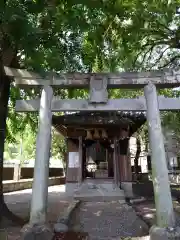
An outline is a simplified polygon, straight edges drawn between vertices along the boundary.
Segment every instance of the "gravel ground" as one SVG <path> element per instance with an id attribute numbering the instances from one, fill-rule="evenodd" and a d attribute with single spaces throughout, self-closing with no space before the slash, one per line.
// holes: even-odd
<path id="1" fill-rule="evenodd" d="M 48 206 L 48 211 L 47 220 L 52 228 L 57 219 L 65 210 L 68 207 L 69 203 L 68 199 L 65 196 L 65 192 L 64 194 L 65 189 L 65 185 L 61 185 L 59 186 L 55 186 L 49 187 Z M 32 192 L 31 188 L 26 190 L 8 193 L 4 195 L 5 197 L 5 201 L 7 204 L 10 210 L 11 210 L 16 214 L 21 217 L 26 219 L 29 215 L 30 208 L 30 204 Z M 8 240 L 16 240 L 19 238 L 20 234 L 21 227 L 18 227 L 10 226 L 6 229 L 8 233 Z"/>
<path id="2" fill-rule="evenodd" d="M 119 203 L 117 200 L 112 202 L 87 202 L 81 203 L 79 207 L 75 211 L 72 217 L 70 225 L 72 230 L 80 231 L 85 232 L 89 234 L 90 240 L 107 240 L 111 239 L 115 237 L 130 237 L 143 236 L 148 235 L 148 228 L 146 224 L 136 215 L 135 211 L 131 207 L 126 204 Z"/>

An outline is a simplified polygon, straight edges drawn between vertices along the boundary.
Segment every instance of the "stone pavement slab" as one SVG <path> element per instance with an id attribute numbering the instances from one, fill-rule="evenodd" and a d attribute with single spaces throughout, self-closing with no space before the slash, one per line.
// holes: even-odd
<path id="1" fill-rule="evenodd" d="M 90 240 L 109 240 L 116 237 L 130 237 L 143 236 L 148 235 L 148 228 L 146 224 L 136 215 L 135 211 L 131 207 L 126 204 L 123 204 L 119 201 L 113 201 L 109 202 L 85 202 L 80 204 L 79 208 L 76 209 L 72 217 L 70 226 L 72 230 L 76 231 L 87 232 Z"/>

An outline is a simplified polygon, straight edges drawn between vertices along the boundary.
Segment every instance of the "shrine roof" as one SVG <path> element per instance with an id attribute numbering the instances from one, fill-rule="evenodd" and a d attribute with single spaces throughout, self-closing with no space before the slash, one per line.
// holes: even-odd
<path id="1" fill-rule="evenodd" d="M 131 135 L 139 129 L 146 121 L 146 114 L 143 112 L 106 112 L 102 111 L 104 112 L 78 112 L 70 114 L 67 114 L 59 116 L 53 115 L 52 123 L 57 130 L 62 126 L 66 128 L 71 127 L 79 129 L 82 128 L 87 129 L 85 128 L 92 127 L 100 127 L 98 128 L 105 127 L 112 128 L 116 129 L 117 126 L 120 126 L 121 128 L 129 126 L 131 134 Z"/>
<path id="2" fill-rule="evenodd" d="M 59 116 L 53 115 L 53 124 L 62 124 L 67 126 L 70 125 L 78 125 L 76 124 L 85 125 L 105 125 L 116 125 L 129 123 L 128 124 L 140 123 L 144 123 L 146 120 L 146 116 L 144 112 L 136 112 L 138 113 L 130 112 L 89 112 L 85 111 L 87 112 L 78 112 L 70 114 L 67 114 Z"/>

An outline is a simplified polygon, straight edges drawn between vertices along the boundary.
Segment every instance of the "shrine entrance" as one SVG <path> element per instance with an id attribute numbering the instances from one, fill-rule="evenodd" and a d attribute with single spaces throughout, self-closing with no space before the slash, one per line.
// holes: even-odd
<path id="1" fill-rule="evenodd" d="M 83 160 L 84 167 L 85 171 L 84 178 L 103 179 L 113 179 L 114 175 L 113 162 L 113 156 L 114 152 L 113 143 L 111 140 L 107 139 L 102 139 L 98 140 L 85 140 L 86 144 L 85 153 L 85 157 Z"/>
<path id="2" fill-rule="evenodd" d="M 48 73 L 45 77 L 35 73 L 20 69 L 13 69 L 5 67 L 6 76 L 14 77 L 16 84 L 22 88 L 27 87 L 34 88 L 39 87 L 43 87 L 41 99 L 25 100 L 16 100 L 16 112 L 39 112 L 39 127 L 37 139 L 36 154 L 34 173 L 30 219 L 31 224 L 40 224 L 45 223 L 46 218 L 48 187 L 48 175 L 51 140 L 51 128 L 52 124 L 58 129 L 66 134 L 67 144 L 67 163 L 66 185 L 68 190 L 72 189 L 71 194 L 81 189 L 84 197 L 84 186 L 86 191 L 88 186 L 83 184 L 83 141 L 87 138 L 90 128 L 94 130 L 94 132 L 98 129 L 104 129 L 108 118 L 104 116 L 105 122 L 101 121 L 103 117 L 97 117 L 91 114 L 90 126 L 86 126 L 89 119 L 80 116 L 81 121 L 74 126 L 65 122 L 60 124 L 60 117 L 66 119 L 66 113 L 62 116 L 52 116 L 52 112 L 74 112 L 79 113 L 84 112 L 107 113 L 114 112 L 116 116 L 120 111 L 120 115 L 113 119 L 124 119 L 121 114 L 129 114 L 124 123 L 117 126 L 111 119 L 109 125 L 113 126 L 113 129 L 106 129 L 108 138 L 113 140 L 114 148 L 114 153 L 117 153 L 118 146 L 120 150 L 119 154 L 113 154 L 113 166 L 114 172 L 113 183 L 107 187 L 106 183 L 101 183 L 102 194 L 107 193 L 113 198 L 122 196 L 122 192 L 119 188 L 119 183 L 123 181 L 129 177 L 128 140 L 131 135 L 130 133 L 137 130 L 137 124 L 131 124 L 129 120 L 133 117 L 134 122 L 141 120 L 133 116 L 140 112 L 146 112 L 148 125 L 149 139 L 152 156 L 152 172 L 155 196 L 157 225 L 162 228 L 175 226 L 175 222 L 167 168 L 160 116 L 160 111 L 176 110 L 180 110 L 180 100 L 177 98 L 167 98 L 157 95 L 156 88 L 171 88 L 180 86 L 180 73 L 173 70 L 123 73 L 114 74 L 110 73 L 64 74 Z M 53 96 L 53 87 L 68 88 L 89 88 L 89 99 L 61 99 Z M 108 99 L 108 88 L 127 89 L 140 88 L 144 88 L 144 97 L 140 97 L 132 99 Z M 131 184 L 124 184 L 122 189 L 126 192 L 126 187 Z M 88 194 L 92 197 L 95 192 L 89 191 Z M 77 119 L 78 117 L 71 115 L 71 119 Z M 123 149 L 124 153 L 120 152 Z"/>
<path id="3" fill-rule="evenodd" d="M 85 151 L 86 157 L 83 161 L 84 166 L 85 170 L 85 178 L 106 178 L 110 177 L 108 174 L 108 167 L 111 167 L 109 166 L 108 165 L 108 149 L 107 149 L 103 146 L 103 141 L 101 140 L 97 140 L 93 141 L 90 140 L 91 142 L 89 147 L 86 147 Z M 109 140 L 105 140 L 104 142 L 107 141 Z"/>

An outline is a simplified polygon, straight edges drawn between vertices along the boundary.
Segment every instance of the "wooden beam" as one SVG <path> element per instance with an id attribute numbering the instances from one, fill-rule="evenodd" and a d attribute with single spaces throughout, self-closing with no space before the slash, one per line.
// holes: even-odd
<path id="1" fill-rule="evenodd" d="M 95 79 L 102 79 L 105 77 L 107 78 L 108 88 L 139 88 L 143 87 L 149 82 L 155 83 L 157 87 L 166 88 L 176 87 L 180 86 L 180 71 L 176 72 L 172 70 L 155 71 L 147 72 L 134 72 L 110 73 L 77 73 L 67 74 L 47 73 L 42 75 L 32 72 L 26 70 L 18 69 L 13 69 L 5 66 L 5 71 L 6 75 L 15 78 L 15 81 L 18 86 L 23 88 L 26 87 L 37 87 L 45 85 L 50 85 L 55 87 L 68 88 L 84 88 L 89 87 L 90 78 L 92 77 Z"/>
<path id="2" fill-rule="evenodd" d="M 141 98 L 129 99 L 112 99 L 108 100 L 107 104 L 97 104 L 95 105 L 89 104 L 88 100 L 62 100 L 55 98 L 53 99 L 52 104 L 52 112 L 70 111 L 146 111 L 146 105 L 144 97 L 139 97 Z M 38 99 L 36 100 L 17 100 L 16 103 L 16 111 L 19 112 L 34 112 L 39 111 L 40 100 Z M 180 98 L 166 98 L 162 96 L 158 96 L 159 105 L 159 109 L 162 111 L 179 110 L 180 108 Z"/>
<path id="3" fill-rule="evenodd" d="M 87 135 L 87 134 L 86 130 L 75 128 L 77 127 L 71 128 L 73 127 L 67 127 L 67 134 L 66 136 L 73 138 L 79 138 L 77 137 L 82 136 L 84 139 Z M 113 139 L 115 138 L 113 137 L 123 138 L 124 134 L 123 136 L 123 130 L 121 129 L 121 125 L 115 128 L 109 127 L 111 128 L 105 129 L 107 130 L 108 138 Z M 92 125 L 90 129 L 93 129 L 91 128 L 95 126 L 93 125 Z"/>

